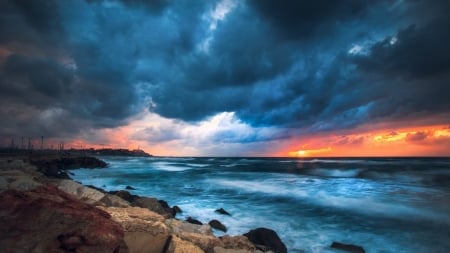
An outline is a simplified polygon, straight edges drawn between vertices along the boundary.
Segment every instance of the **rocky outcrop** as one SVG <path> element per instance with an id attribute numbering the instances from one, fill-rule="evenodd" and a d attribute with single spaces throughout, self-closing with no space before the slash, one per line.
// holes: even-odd
<path id="1" fill-rule="evenodd" d="M 52 178 L 68 179 L 70 178 L 65 170 L 80 168 L 103 168 L 107 166 L 105 162 L 94 157 L 84 156 L 78 156 L 76 157 L 72 157 L 50 158 L 34 158 L 30 160 L 30 163 L 36 166 L 40 172 L 41 172 L 46 176 Z"/>
<path id="2" fill-rule="evenodd" d="M 162 253 L 169 238 L 169 230 L 165 223 L 165 218 L 162 216 L 145 208 L 133 207 L 124 208 L 110 207 L 98 207 L 111 215 L 113 220 L 121 225 L 125 234 L 124 239 L 130 253 Z"/>
<path id="3" fill-rule="evenodd" d="M 265 251 L 268 249 L 273 251 L 275 253 L 287 253 L 287 249 L 285 245 L 276 233 L 276 232 L 270 229 L 264 228 L 258 228 L 253 230 L 252 230 L 245 234 L 244 234 L 256 247 L 261 249 Z"/>
<path id="4" fill-rule="evenodd" d="M 336 249 L 337 249 L 348 252 L 355 253 L 365 253 L 365 251 L 363 247 L 357 245 L 340 243 L 341 242 L 333 242 L 330 247 Z"/>
<path id="5" fill-rule="evenodd" d="M 101 253 L 128 252 L 123 241 L 124 234 L 121 226 L 112 220 L 109 214 L 79 200 L 51 185 L 36 187 L 30 190 L 20 191 L 14 189 L 6 190 L 0 193 L 0 247 L 3 252 L 33 252 L 37 253 L 52 252 L 58 253 L 67 252 L 96 252 Z"/>
<path id="6" fill-rule="evenodd" d="M 261 244 L 256 247 L 246 236 L 224 236 L 219 238 L 213 235 L 212 227 L 226 232 L 226 227 L 217 220 L 213 220 L 208 224 L 201 225 L 173 219 L 177 211 L 182 211 L 176 207 L 171 208 L 167 202 L 155 198 L 143 197 L 131 194 L 127 191 L 106 192 L 100 188 L 85 186 L 71 180 L 48 178 L 34 167 L 22 162 L 12 161 L 5 162 L 0 159 L 0 236 L 0 251 L 5 253 L 22 252 L 52 252 L 57 253 L 72 252 L 159 253 L 181 253 L 185 252 L 200 253 L 263 253 L 259 249 L 273 249 Z"/>

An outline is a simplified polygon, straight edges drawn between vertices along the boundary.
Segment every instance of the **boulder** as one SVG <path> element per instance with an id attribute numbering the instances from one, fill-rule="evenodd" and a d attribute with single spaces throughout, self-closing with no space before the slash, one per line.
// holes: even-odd
<path id="1" fill-rule="evenodd" d="M 159 214 L 160 214 L 166 218 L 173 218 L 174 216 L 172 208 L 168 206 L 167 202 L 159 200 L 155 198 L 143 197 L 136 197 L 131 203 L 132 205 L 144 208 L 148 208 L 150 210 Z"/>
<path id="2" fill-rule="evenodd" d="M 265 228 L 259 228 L 252 230 L 245 234 L 243 235 L 245 236 L 258 248 L 259 245 L 263 245 L 262 249 L 268 248 L 274 252 L 275 253 L 287 253 L 287 249 L 285 245 L 281 240 L 275 231 Z"/>
<path id="3" fill-rule="evenodd" d="M 174 219 L 167 219 L 165 222 L 166 224 L 172 232 L 176 234 L 182 232 L 194 233 L 204 235 L 212 235 L 211 227 L 208 225 L 201 225 L 189 223 L 187 222 Z"/>
<path id="4" fill-rule="evenodd" d="M 0 243 L 2 252 L 31 252 L 35 253 L 54 252 L 95 252 L 102 253 L 127 252 L 123 239 L 124 235 L 122 227 L 111 219 L 109 214 L 90 205 L 80 201 L 52 185 L 44 185 L 27 191 L 7 190 L 0 192 Z"/>
<path id="5" fill-rule="evenodd" d="M 98 207 L 111 215 L 113 220 L 121 225 L 125 233 L 124 238 L 125 242 L 130 253 L 162 253 L 169 239 L 169 230 L 165 223 L 164 217 L 145 208 L 135 207 L 122 208 L 112 207 Z"/>
<path id="6" fill-rule="evenodd" d="M 74 181 L 65 179 L 67 180 L 60 180 L 54 181 L 58 188 L 61 190 L 74 196 L 78 199 L 86 203 L 93 204 L 97 203 L 98 202 L 103 198 L 105 197 L 105 194 L 97 190 L 82 185 Z"/>
<path id="7" fill-rule="evenodd" d="M 333 242 L 330 247 L 336 249 L 353 253 L 365 253 L 365 251 L 363 247 L 357 245 L 340 243 L 341 242 Z"/>
<path id="8" fill-rule="evenodd" d="M 203 225 L 203 223 L 198 220 L 191 217 L 187 217 L 186 222 L 193 224 L 199 225 Z"/>
<path id="9" fill-rule="evenodd" d="M 215 212 L 223 215 L 229 215 L 230 217 L 231 214 L 227 212 L 227 211 L 222 208 L 218 209 L 216 209 Z"/>
<path id="10" fill-rule="evenodd" d="M 224 225 L 219 221 L 214 219 L 215 220 L 211 220 L 208 224 L 213 228 L 221 231 L 226 232 L 227 230 L 226 226 Z"/>
<path id="11" fill-rule="evenodd" d="M 182 213 L 182 209 L 178 206 L 176 205 L 172 207 L 172 209 L 175 214 L 180 213 Z"/>
<path id="12" fill-rule="evenodd" d="M 188 241 L 186 241 L 174 235 L 175 236 L 171 236 L 171 239 L 167 249 L 164 253 L 204 253 L 204 251 L 197 246 L 192 243 Z"/>
<path id="13" fill-rule="evenodd" d="M 119 190 L 121 191 L 110 191 L 109 193 L 117 196 L 131 203 L 137 199 L 140 198 L 136 195 L 130 194 L 129 192 L 124 190 Z"/>
<path id="14" fill-rule="evenodd" d="M 190 242 L 206 252 L 213 252 L 214 247 L 223 245 L 219 238 L 213 236 L 210 225 L 200 225 L 192 224 L 187 222 L 174 219 L 167 219 L 165 223 L 170 228 L 171 234 L 177 236 L 183 240 Z"/>
<path id="15" fill-rule="evenodd" d="M 37 179 L 37 177 L 31 174 L 25 172 L 18 169 L 14 169 L 10 170 L 0 170 L 0 190 L 13 189 L 21 191 L 24 190 L 30 190 L 38 187 L 43 185 Z"/>
<path id="16" fill-rule="evenodd" d="M 127 185 L 125 189 L 128 190 L 136 190 L 134 187 Z"/>
<path id="17" fill-rule="evenodd" d="M 247 237 L 243 236 L 232 236 L 226 235 L 221 237 L 220 238 L 220 239 L 223 244 L 223 248 L 230 249 L 238 249 L 250 251 L 252 252 L 256 250 L 255 246 L 251 243 Z"/>

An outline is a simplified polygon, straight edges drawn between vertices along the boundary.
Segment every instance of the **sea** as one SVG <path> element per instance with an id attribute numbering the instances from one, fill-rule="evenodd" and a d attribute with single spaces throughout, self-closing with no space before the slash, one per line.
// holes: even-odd
<path id="1" fill-rule="evenodd" d="M 368 252 L 449 253 L 450 249 L 450 158 L 320 158 L 315 159 L 277 158 L 225 158 L 203 157 L 99 157 L 110 165 L 105 169 L 78 169 L 72 171 L 74 180 L 108 190 L 123 190 L 127 186 L 135 187 L 130 193 L 166 200 L 171 206 L 178 205 L 184 211 L 176 217 L 180 219 L 192 217 L 206 223 L 213 219 L 219 220 L 228 228 L 227 235 L 241 235 L 254 228 L 263 227 L 275 230 L 290 252 L 320 253 L 338 252 L 329 247 L 333 241 L 361 246 Z M 232 216 L 221 215 L 214 211 L 223 207 Z M 217 236 L 223 236 L 224 232 L 214 231 Z"/>

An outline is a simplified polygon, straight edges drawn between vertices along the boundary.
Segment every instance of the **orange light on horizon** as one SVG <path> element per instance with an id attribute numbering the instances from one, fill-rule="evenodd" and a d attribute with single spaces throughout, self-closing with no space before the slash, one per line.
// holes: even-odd
<path id="1" fill-rule="evenodd" d="M 345 156 L 450 156 L 450 127 L 447 125 L 434 125 L 430 126 L 414 127 L 392 129 L 383 129 L 368 131 L 358 131 L 358 128 L 352 133 L 346 132 L 342 134 L 334 133 L 315 135 L 304 137 L 299 141 L 306 144 L 297 149 L 296 140 L 291 140 L 290 144 L 291 148 L 287 147 L 285 153 L 291 157 L 322 157 Z M 306 147 L 324 147 L 328 148 L 318 148 L 312 149 Z"/>

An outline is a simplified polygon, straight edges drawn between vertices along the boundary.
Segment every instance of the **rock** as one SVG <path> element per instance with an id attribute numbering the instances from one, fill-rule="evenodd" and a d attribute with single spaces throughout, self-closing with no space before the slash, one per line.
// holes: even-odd
<path id="1" fill-rule="evenodd" d="M 270 229 L 264 228 L 258 228 L 253 230 L 252 230 L 245 234 L 243 235 L 245 236 L 256 246 L 260 245 L 265 246 L 269 248 L 275 253 L 287 253 L 287 249 L 285 245 L 276 233 L 276 232 Z"/>
<path id="2" fill-rule="evenodd" d="M 212 228 L 223 231 L 224 232 L 228 231 L 227 230 L 226 226 L 224 225 L 219 221 L 214 219 L 215 220 L 212 220 L 208 223 Z"/>
<path id="3" fill-rule="evenodd" d="M 186 221 L 189 223 L 199 225 L 203 225 L 203 223 L 198 220 L 191 217 L 187 217 Z"/>
<path id="4" fill-rule="evenodd" d="M 216 209 L 215 212 L 216 212 L 223 215 L 229 215 L 230 217 L 231 214 L 227 212 L 227 211 L 222 208 L 218 209 Z"/>
<path id="5" fill-rule="evenodd" d="M 128 190 L 136 190 L 134 187 L 127 185 L 125 189 Z"/>
<path id="6" fill-rule="evenodd" d="M 21 191 L 24 190 L 29 190 L 42 186 L 42 183 L 38 182 L 36 177 L 31 174 L 26 173 L 23 171 L 18 170 L 19 168 L 18 169 L 8 170 L 4 170 L 0 171 L 0 190 L 13 189 Z"/>
<path id="7" fill-rule="evenodd" d="M 176 236 L 171 236 L 170 244 L 165 252 L 166 253 L 204 253 L 204 251 L 197 246 L 192 243 L 188 241 L 183 240 L 180 238 Z"/>
<path id="8" fill-rule="evenodd" d="M 169 230 L 165 223 L 164 217 L 145 208 L 135 207 L 122 208 L 112 207 L 98 207 L 111 215 L 113 220 L 120 224 L 123 228 L 125 234 L 124 239 L 130 253 L 162 253 L 169 238 Z"/>
<path id="9" fill-rule="evenodd" d="M 243 249 L 229 249 L 221 247 L 214 247 L 214 253 L 253 253 L 256 251 L 252 251 Z"/>
<path id="10" fill-rule="evenodd" d="M 172 209 L 175 214 L 180 213 L 182 213 L 182 209 L 178 206 L 176 205 L 172 207 Z"/>
<path id="11" fill-rule="evenodd" d="M 220 239 L 223 244 L 223 247 L 227 249 L 240 249 L 249 251 L 253 252 L 256 249 L 254 245 L 250 242 L 248 238 L 244 236 L 232 236 L 227 235 L 220 237 Z"/>
<path id="12" fill-rule="evenodd" d="M 98 202 L 94 204 L 98 205 L 102 205 L 110 207 L 129 207 L 131 206 L 129 202 L 115 195 L 109 194 L 105 194 L 105 196 Z"/>
<path id="13" fill-rule="evenodd" d="M 35 158 L 30 160 L 30 163 L 36 166 L 40 172 L 49 177 L 53 178 L 66 179 L 71 179 L 65 171 L 66 170 L 81 168 L 103 168 L 107 166 L 105 162 L 94 157 L 89 157 L 81 156 L 79 157 L 72 157 L 50 158 Z"/>
<path id="14" fill-rule="evenodd" d="M 155 199 L 157 198 L 141 197 L 137 197 L 130 203 L 134 206 L 143 207 L 162 215 L 166 218 L 172 218 L 174 217 L 173 210 L 168 206 L 167 202 L 160 200 Z"/>
<path id="15" fill-rule="evenodd" d="M 341 242 L 333 242 L 330 247 L 332 248 L 341 250 L 353 253 L 365 253 L 365 251 L 363 247 L 357 245 L 340 243 Z"/>
<path id="16" fill-rule="evenodd" d="M 176 234 L 184 232 L 200 234 L 201 235 L 212 235 L 211 227 L 208 225 L 201 225 L 189 223 L 187 222 L 174 219 L 167 219 L 165 223 L 170 228 L 172 232 Z"/>
<path id="17" fill-rule="evenodd" d="M 61 180 L 55 181 L 55 183 L 59 189 L 74 196 L 78 199 L 86 203 L 93 204 L 98 203 L 101 199 L 105 197 L 105 194 L 101 192 L 91 188 L 82 185 L 74 181 L 65 179 L 67 180 Z"/>
<path id="18" fill-rule="evenodd" d="M 129 192 L 124 190 L 119 190 L 121 191 L 111 191 L 108 193 L 113 194 L 131 203 L 135 201 L 135 200 L 139 198 L 137 195 L 130 194 Z"/>
<path id="19" fill-rule="evenodd" d="M 113 221 L 109 214 L 79 200 L 51 185 L 44 185 L 27 191 L 7 190 L 0 193 L 0 243 L 2 252 L 31 252 L 35 253 L 54 252 L 95 252 L 102 253 L 127 252 L 123 245 L 124 233 L 120 225 Z"/>

